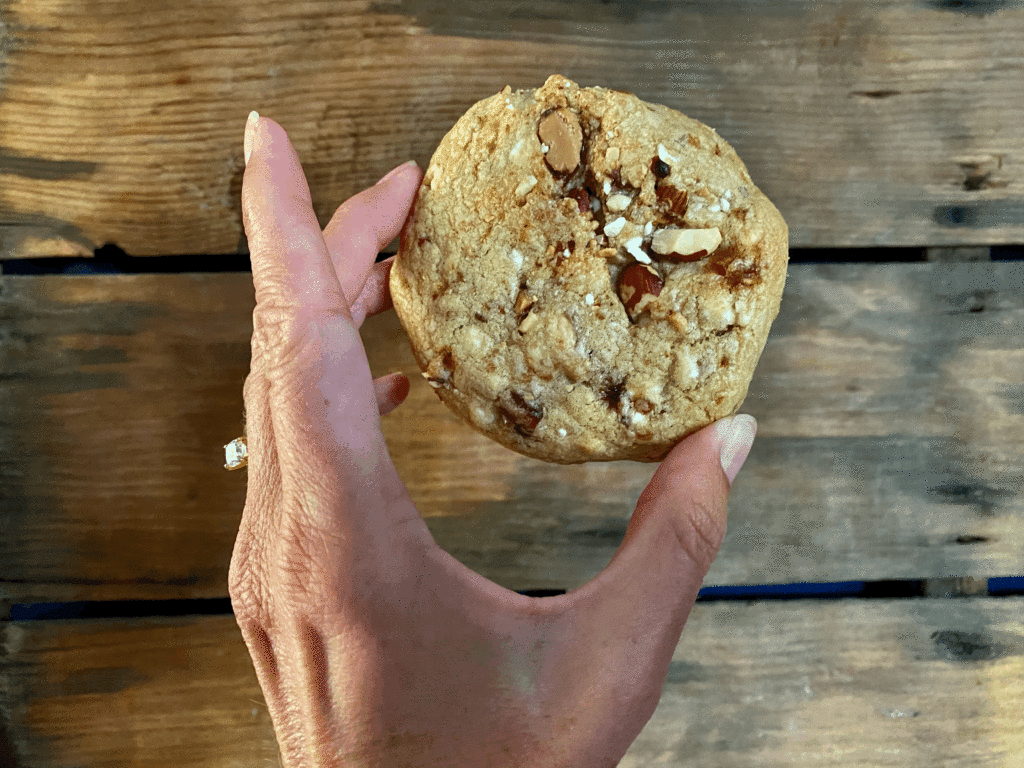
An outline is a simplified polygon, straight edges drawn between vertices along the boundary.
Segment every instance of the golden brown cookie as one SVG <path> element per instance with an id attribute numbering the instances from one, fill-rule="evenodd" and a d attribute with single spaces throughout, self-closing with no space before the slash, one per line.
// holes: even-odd
<path id="1" fill-rule="evenodd" d="M 401 240 L 389 283 L 394 303 L 424 377 L 445 403 L 475 429 L 521 454 L 559 463 L 617 460 L 659 461 L 681 438 L 739 409 L 781 300 L 788 258 L 788 230 L 780 213 L 754 185 L 736 152 L 712 129 L 665 106 L 647 103 L 630 94 L 601 88 L 583 88 L 556 74 L 537 90 L 513 91 L 509 88 L 472 106 L 441 142 L 428 167 Z"/>

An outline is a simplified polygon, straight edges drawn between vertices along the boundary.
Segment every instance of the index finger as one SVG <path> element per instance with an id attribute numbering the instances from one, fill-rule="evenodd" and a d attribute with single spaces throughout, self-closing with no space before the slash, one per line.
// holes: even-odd
<path id="1" fill-rule="evenodd" d="M 284 130 L 271 119 L 258 118 L 253 132 L 251 154 L 243 179 L 243 209 L 249 242 L 257 304 L 254 314 L 253 372 L 262 371 L 262 386 L 253 388 L 253 401 L 247 408 L 267 416 L 263 429 L 271 431 L 283 498 L 303 501 L 295 510 L 318 531 L 335 531 L 384 525 L 398 515 L 404 520 L 418 516 L 390 458 L 380 424 L 380 414 L 368 361 L 313 210 L 309 189 L 297 155 Z M 380 498 L 402 501 L 386 511 L 381 509 Z"/>
<path id="2" fill-rule="evenodd" d="M 311 194 L 298 157 L 283 128 L 270 118 L 257 118 L 247 130 L 252 143 L 247 148 L 252 154 L 252 162 L 247 165 L 242 191 L 243 220 L 249 243 L 257 304 L 306 308 L 313 311 L 324 309 L 348 314 L 348 309 L 321 230 L 312 207 Z M 275 177 L 288 183 L 274 183 Z"/>

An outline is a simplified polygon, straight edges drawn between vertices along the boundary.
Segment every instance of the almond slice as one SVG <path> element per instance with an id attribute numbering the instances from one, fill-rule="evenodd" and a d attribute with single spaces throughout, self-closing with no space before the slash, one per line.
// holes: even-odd
<path id="1" fill-rule="evenodd" d="M 579 165 L 583 138 L 582 131 L 578 118 L 571 110 L 563 108 L 549 113 L 539 124 L 538 133 L 540 140 L 549 148 L 544 151 L 548 165 L 555 171 L 561 173 L 572 173 Z"/>
<path id="2" fill-rule="evenodd" d="M 684 257 L 694 255 L 703 251 L 707 254 L 713 253 L 723 241 L 719 228 L 694 229 L 664 228 L 655 233 L 652 239 L 651 247 L 656 253 L 668 256 L 674 253 Z"/>

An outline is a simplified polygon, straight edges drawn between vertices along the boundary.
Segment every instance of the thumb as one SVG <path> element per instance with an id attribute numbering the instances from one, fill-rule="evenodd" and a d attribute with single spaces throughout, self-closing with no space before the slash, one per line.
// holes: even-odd
<path id="1" fill-rule="evenodd" d="M 599 658 L 587 660 L 594 666 L 607 669 L 607 686 L 637 692 L 633 715 L 646 722 L 655 709 L 673 653 L 701 585 L 725 536 L 728 492 L 732 481 L 750 450 L 756 427 L 754 418 L 740 414 L 714 423 L 681 441 L 662 462 L 639 499 L 622 543 L 607 567 L 592 580 L 567 596 L 573 623 L 590 647 L 598 649 Z"/>
<path id="2" fill-rule="evenodd" d="M 725 534 L 728 492 L 750 451 L 756 431 L 756 421 L 752 416 L 741 414 L 714 423 L 681 441 L 662 462 L 640 497 L 617 555 L 631 546 L 640 530 L 659 517 L 675 531 L 680 555 L 699 570 L 698 587 L 717 554 Z"/>

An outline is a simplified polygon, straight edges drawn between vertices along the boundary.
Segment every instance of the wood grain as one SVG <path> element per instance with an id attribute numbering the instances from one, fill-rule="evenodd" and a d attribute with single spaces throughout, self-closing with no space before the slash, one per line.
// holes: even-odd
<path id="1" fill-rule="evenodd" d="M 798 265 L 791 268 L 783 305 L 743 408 L 759 419 L 759 438 L 731 493 L 729 532 L 707 585 L 1019 575 L 1024 557 L 1024 401 L 1024 262 L 984 264 Z M 241 432 L 241 388 L 248 369 L 253 289 L 249 274 L 0 277 L 0 454 L 0 518 L 0 598 L 9 602 L 224 597 L 230 554 L 244 502 L 246 475 L 223 470 L 223 445 Z M 420 376 L 393 312 L 369 319 L 362 331 L 374 375 L 401 369 L 413 379 L 409 400 L 382 423 L 394 461 L 438 543 L 473 569 L 511 589 L 572 589 L 588 581 L 612 559 L 637 498 L 655 468 L 626 462 L 561 467 L 521 457 L 471 431 L 443 406 Z"/>
<path id="2" fill-rule="evenodd" d="M 7 0 L 0 13 L 0 257 L 91 255 L 95 248 L 111 242 L 133 255 L 234 253 L 245 249 L 239 205 L 244 117 L 254 108 L 284 124 L 299 149 L 322 224 L 340 203 L 409 157 L 425 165 L 442 136 L 471 104 L 504 88 L 535 88 L 558 71 L 585 85 L 605 85 L 668 104 L 715 127 L 736 149 L 789 222 L 793 246 L 983 245 L 1024 241 L 1024 76 L 1024 5 L 1018 2 L 790 0 L 768 3 L 545 1 L 523 12 L 521 2 L 402 0 L 325 2 L 218 0 L 158 7 L 135 0 Z"/>
<path id="3" fill-rule="evenodd" d="M 964 768 L 1010 768 L 1024 751 L 1024 643 L 1022 598 L 939 599 L 698 604 L 693 610 L 671 665 L 658 709 L 621 763 L 622 768 L 658 765 L 701 768 L 954 765 Z M 29 622 L 0 625 L 4 662 L 0 669 L 0 693 L 9 717 L 8 765 L 47 768 L 72 765 L 207 768 L 278 765 L 273 729 L 245 647 L 231 616 L 140 620 Z"/>
<path id="4" fill-rule="evenodd" d="M 790 768 L 794 766 L 870 766 L 874 768 L 939 765 L 994 768 L 1014 766 L 1024 752 L 1024 635 L 1021 631 L 1024 603 L 1018 598 L 1007 601 L 993 599 L 853 601 L 697 605 L 675 653 L 658 709 L 620 764 L 620 768 L 644 768 L 655 765 L 713 768 Z"/>

